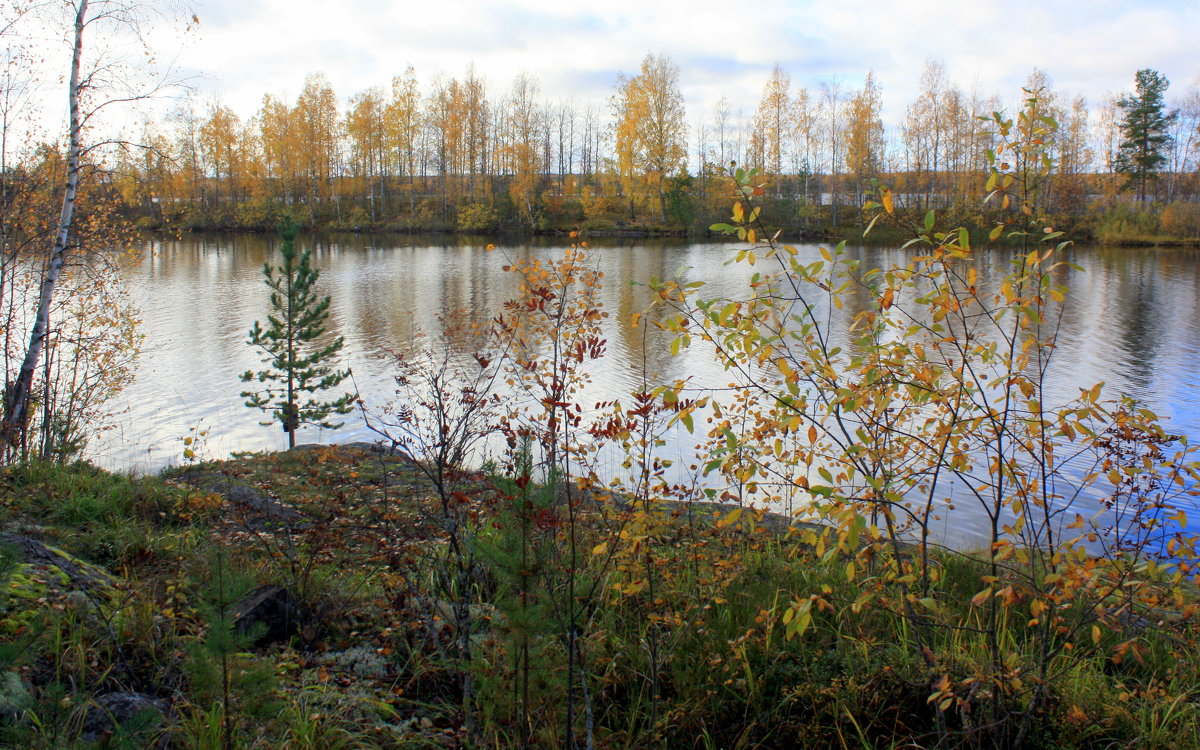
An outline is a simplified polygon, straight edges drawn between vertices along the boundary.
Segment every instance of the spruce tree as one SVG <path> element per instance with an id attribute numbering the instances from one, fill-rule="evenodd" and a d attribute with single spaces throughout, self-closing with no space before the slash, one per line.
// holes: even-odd
<path id="1" fill-rule="evenodd" d="M 1146 202 L 1148 184 L 1166 161 L 1166 153 L 1171 141 L 1169 128 L 1176 115 L 1165 108 L 1164 95 L 1170 83 L 1164 76 L 1151 69 L 1142 69 L 1135 74 L 1135 94 L 1123 97 L 1117 104 L 1122 112 L 1122 141 L 1119 146 L 1115 167 L 1117 172 L 1128 175 L 1124 189 L 1136 188 L 1139 202 Z"/>
<path id="2" fill-rule="evenodd" d="M 268 317 L 265 329 L 257 320 L 249 333 L 247 343 L 261 350 L 266 368 L 258 372 L 247 371 L 241 377 L 242 381 L 263 384 L 263 390 L 241 392 L 247 407 L 262 409 L 272 416 L 264 425 L 280 422 L 289 437 L 289 447 L 295 447 L 295 433 L 302 424 L 310 424 L 334 430 L 342 424 L 327 421 L 330 415 L 350 413 L 356 396 L 347 392 L 333 400 L 321 400 L 316 394 L 337 387 L 349 374 L 349 370 L 335 369 L 331 364 L 343 347 L 344 341 L 340 336 L 325 344 L 319 343 L 325 335 L 331 297 L 319 299 L 313 290 L 320 273 L 311 265 L 311 251 L 298 252 L 294 246 L 299 226 L 289 221 L 280 228 L 282 261 L 277 268 L 266 262 L 263 269 L 265 283 L 271 291 L 270 304 L 273 311 Z"/>

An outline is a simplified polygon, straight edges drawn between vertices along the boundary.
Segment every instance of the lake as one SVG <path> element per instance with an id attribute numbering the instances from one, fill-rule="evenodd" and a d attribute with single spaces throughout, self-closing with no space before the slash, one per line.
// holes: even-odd
<path id="1" fill-rule="evenodd" d="M 275 260 L 276 240 L 258 235 L 190 235 L 179 240 L 148 240 L 142 257 L 125 268 L 133 296 L 144 312 L 146 341 L 135 382 L 118 398 L 112 430 L 88 448 L 91 459 L 109 468 L 148 473 L 182 460 L 183 439 L 194 428 L 209 432 L 201 455 L 218 458 L 235 451 L 286 448 L 287 441 L 279 426 L 261 427 L 262 414 L 243 406 L 241 372 L 262 366 L 256 352 L 246 344 L 247 329 L 269 313 L 262 263 Z M 1160 414 L 1168 431 L 1200 438 L 1200 255 L 1181 250 L 1076 248 L 1065 255 L 1078 269 L 1063 268 L 1057 278 L 1071 288 L 1048 385 L 1053 400 L 1069 400 L 1081 387 L 1104 381 L 1109 397 L 1128 392 Z M 423 332 L 435 343 L 442 334 L 439 316 L 464 314 L 484 325 L 519 291 L 516 276 L 501 269 L 517 257 L 554 256 L 564 245 L 549 240 L 502 243 L 489 252 L 484 242 L 422 237 L 302 236 L 299 242 L 313 248 L 321 293 L 332 295 L 330 327 L 346 339 L 344 363 L 351 367 L 361 396 L 370 407 L 381 407 L 394 395 L 394 371 L 380 350 L 401 345 Z M 710 356 L 697 349 L 672 358 L 665 333 L 631 326 L 631 315 L 646 308 L 650 296 L 643 285 L 651 276 L 669 277 L 686 267 L 689 278 L 707 282 L 706 296 L 741 297 L 755 268 L 727 263 L 739 247 L 727 243 L 641 240 L 594 240 L 592 258 L 605 275 L 601 298 L 609 316 L 603 323 L 608 350 L 582 402 L 621 398 L 641 382 L 643 370 L 663 381 L 687 377 L 702 385 L 720 385 L 728 379 Z M 303 428 L 299 442 L 340 442 L 375 438 L 356 415 L 348 415 L 339 431 Z M 979 250 L 980 285 L 1007 272 L 1007 252 Z M 900 263 L 903 253 L 887 248 L 850 248 L 867 266 Z M 679 431 L 665 450 L 680 466 L 691 462 L 694 439 Z M 799 252 L 818 258 L 817 245 L 802 245 Z"/>

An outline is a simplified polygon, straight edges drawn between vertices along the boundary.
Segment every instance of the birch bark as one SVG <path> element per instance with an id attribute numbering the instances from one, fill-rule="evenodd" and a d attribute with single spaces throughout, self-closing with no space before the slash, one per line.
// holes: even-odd
<path id="1" fill-rule="evenodd" d="M 58 281 L 67 257 L 79 180 L 81 144 L 80 131 L 80 72 L 84 31 L 89 0 L 78 0 L 74 24 L 74 37 L 69 89 L 69 137 L 65 189 L 53 247 L 40 290 L 37 310 L 28 345 L 19 374 L 6 400 L 4 419 L 0 432 L 10 444 L 19 439 L 27 420 L 29 396 L 32 390 L 34 374 L 38 366 L 49 329 L 50 308 Z"/>

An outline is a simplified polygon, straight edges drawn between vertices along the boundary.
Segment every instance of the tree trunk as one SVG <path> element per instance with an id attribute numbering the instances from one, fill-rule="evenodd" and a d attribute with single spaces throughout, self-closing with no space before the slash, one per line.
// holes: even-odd
<path id="1" fill-rule="evenodd" d="M 34 374 L 40 359 L 49 327 L 50 308 L 58 280 L 65 262 L 78 189 L 80 165 L 80 73 L 82 46 L 88 0 L 79 0 L 74 25 L 74 38 L 69 89 L 69 138 L 66 181 L 62 206 L 53 248 L 42 284 L 36 315 L 30 336 L 30 341 L 17 379 L 8 394 L 3 424 L 0 431 L 8 442 L 14 442 L 24 429 L 29 398 L 32 388 Z"/>
<path id="2" fill-rule="evenodd" d="M 286 332 L 288 365 L 286 387 L 286 401 L 283 418 L 285 429 L 288 435 L 289 449 L 296 448 L 296 431 L 298 427 L 298 419 L 295 388 L 295 365 L 296 357 L 295 348 L 298 335 L 293 325 L 295 314 L 293 307 L 296 292 L 292 284 L 297 274 L 293 267 L 293 258 L 289 258 L 285 264 L 287 277 L 286 287 L 287 297 L 286 301 L 287 307 L 286 313 L 287 327 Z"/>

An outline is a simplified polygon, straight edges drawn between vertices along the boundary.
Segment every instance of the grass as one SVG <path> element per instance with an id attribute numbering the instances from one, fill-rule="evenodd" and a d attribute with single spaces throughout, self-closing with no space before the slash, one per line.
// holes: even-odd
<path id="1" fill-rule="evenodd" d="M 765 527 L 723 526 L 702 512 L 698 523 L 653 526 L 637 544 L 607 536 L 597 512 L 581 515 L 575 603 L 566 597 L 571 580 L 562 521 L 543 517 L 527 534 L 541 536 L 531 568 L 512 570 L 507 559 L 479 552 L 476 585 L 462 594 L 472 606 L 473 654 L 464 663 L 437 574 L 447 560 L 439 503 L 411 465 L 362 450 L 328 450 L 253 455 L 175 470 L 162 478 L 130 479 L 82 464 L 13 466 L 3 474 L 1 499 L 11 528 L 21 528 L 120 577 L 119 598 L 99 612 L 51 597 L 45 626 L 23 634 L 23 645 L 0 650 L 0 668 L 16 670 L 36 701 L 32 709 L 0 721 L 0 742 L 33 748 L 100 746 L 82 741 L 83 718 L 99 696 L 116 691 L 139 692 L 171 702 L 174 717 L 166 726 L 115 734 L 104 747 L 143 746 L 159 737 L 174 747 L 225 747 L 218 652 L 202 645 L 211 641 L 213 580 L 236 572 L 249 585 L 286 584 L 303 600 L 311 617 L 289 640 L 228 651 L 233 678 L 230 718 L 236 748 L 465 747 L 469 731 L 482 747 L 565 747 L 567 692 L 576 701 L 576 741 L 581 742 L 589 722 L 599 747 L 792 748 L 991 747 L 1000 734 L 990 722 L 1020 723 L 1036 679 L 1027 673 L 1037 641 L 1026 610 L 1015 606 L 1001 622 L 998 638 L 1026 687 L 986 682 L 993 673 L 979 609 L 968 601 L 979 589 L 980 564 L 962 555 L 941 556 L 925 645 L 913 649 L 914 626 L 883 585 L 878 603 L 856 610 L 849 604 L 881 580 L 869 565 L 853 582 L 845 578 L 842 558 L 818 559 L 807 545 Z M 1200 651 L 1193 623 L 1176 617 L 1080 639 L 1051 658 L 1049 698 L 1029 722 L 1025 747 L 1200 747 Z M 243 510 L 213 494 L 218 480 L 239 482 L 302 514 L 308 525 L 291 535 L 255 529 Z M 510 551 L 520 549 L 519 527 L 495 525 L 520 513 L 511 498 L 473 494 L 469 516 Z M 813 593 L 831 604 L 814 608 L 812 624 L 802 637 L 787 639 L 780 617 L 788 605 Z M 576 617 L 579 660 L 570 686 L 563 622 Z M 943 677 L 953 696 L 943 711 L 931 697 Z M 463 670 L 471 675 L 472 700 L 463 708 Z M 604 538 L 616 546 L 613 553 L 592 554 Z M 474 475 L 465 482 L 486 488 L 488 478 Z"/>

